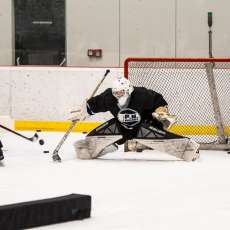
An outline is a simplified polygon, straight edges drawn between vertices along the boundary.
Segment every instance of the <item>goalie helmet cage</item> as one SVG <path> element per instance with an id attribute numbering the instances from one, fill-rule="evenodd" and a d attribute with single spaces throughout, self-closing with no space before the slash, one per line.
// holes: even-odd
<path id="1" fill-rule="evenodd" d="M 175 133 L 189 137 L 201 144 L 201 149 L 224 149 L 229 150 L 230 148 L 228 137 L 230 133 L 230 75 L 230 59 L 198 58 L 126 58 L 124 65 L 124 74 L 134 86 L 142 86 L 158 92 L 162 94 L 168 103 L 170 113 L 177 115 L 177 123 L 169 130 Z"/>

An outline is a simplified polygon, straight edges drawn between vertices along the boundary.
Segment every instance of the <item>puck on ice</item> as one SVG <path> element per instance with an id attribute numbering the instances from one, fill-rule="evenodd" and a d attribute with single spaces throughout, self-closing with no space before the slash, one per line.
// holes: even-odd
<path id="1" fill-rule="evenodd" d="M 50 151 L 47 150 L 43 151 L 43 153 L 50 153 L 48 152 Z"/>
<path id="2" fill-rule="evenodd" d="M 40 145 L 44 145 L 44 140 L 42 139 L 40 139 L 39 142 Z"/>

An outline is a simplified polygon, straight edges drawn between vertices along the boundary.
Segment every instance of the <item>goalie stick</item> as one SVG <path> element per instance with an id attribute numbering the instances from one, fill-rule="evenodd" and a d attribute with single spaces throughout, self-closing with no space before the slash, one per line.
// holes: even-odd
<path id="1" fill-rule="evenodd" d="M 71 132 L 73 128 L 74 128 L 78 121 L 79 120 L 75 120 L 74 122 L 73 120 L 70 126 L 60 141 L 55 149 L 52 154 L 52 158 L 54 162 L 61 162 L 61 158 L 58 153 L 61 147 L 64 143 L 67 138 Z M 98 89 L 108 74 L 109 74 L 110 70 L 108 69 L 107 69 L 102 79 L 101 80 L 97 85 L 92 93 L 90 97 L 91 98 L 95 95 Z"/>
<path id="2" fill-rule="evenodd" d="M 0 124 L 0 128 L 4 129 L 12 133 L 25 139 L 29 141 L 34 142 L 38 140 L 38 138 L 39 138 L 37 133 L 33 134 L 35 135 L 31 137 L 27 137 L 15 131 L 10 129 L 7 127 Z"/>

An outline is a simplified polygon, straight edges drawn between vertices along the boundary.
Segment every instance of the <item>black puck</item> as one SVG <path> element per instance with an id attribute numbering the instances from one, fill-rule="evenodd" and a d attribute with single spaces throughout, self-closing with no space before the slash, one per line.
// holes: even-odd
<path id="1" fill-rule="evenodd" d="M 44 143 L 45 143 L 43 139 L 40 139 L 39 142 L 40 145 L 44 145 Z"/>
<path id="2" fill-rule="evenodd" d="M 47 150 L 43 151 L 43 153 L 50 153 L 48 152 L 50 151 Z"/>

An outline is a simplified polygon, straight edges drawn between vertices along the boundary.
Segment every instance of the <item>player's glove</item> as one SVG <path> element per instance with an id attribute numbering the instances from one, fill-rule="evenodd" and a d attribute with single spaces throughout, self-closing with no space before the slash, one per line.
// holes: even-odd
<path id="1" fill-rule="evenodd" d="M 71 122 L 77 121 L 81 121 L 86 119 L 90 116 L 87 111 L 87 107 L 86 102 L 85 100 L 84 102 L 81 107 L 80 105 L 78 109 L 77 107 L 76 109 L 71 111 L 70 114 L 71 112 L 71 116 L 69 120 L 73 121 Z"/>
<path id="2" fill-rule="evenodd" d="M 153 118 L 157 119 L 159 121 L 163 124 L 163 128 L 166 130 L 170 128 L 175 122 L 176 124 L 176 115 L 170 115 L 168 112 L 166 107 L 159 107 L 156 111 L 152 113 Z"/>

